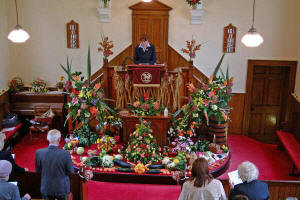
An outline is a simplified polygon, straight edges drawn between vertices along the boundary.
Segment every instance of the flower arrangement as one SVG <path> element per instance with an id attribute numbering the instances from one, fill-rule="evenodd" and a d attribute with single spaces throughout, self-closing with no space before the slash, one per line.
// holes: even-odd
<path id="1" fill-rule="evenodd" d="M 171 151 L 172 153 L 185 152 L 183 153 L 191 152 L 192 148 L 190 147 L 195 144 L 193 142 L 189 137 L 187 138 L 185 138 L 181 136 L 180 136 L 174 140 L 171 144 Z"/>
<path id="2" fill-rule="evenodd" d="M 97 139 L 97 134 L 91 131 L 89 125 L 90 117 L 95 116 L 98 122 L 97 127 L 98 130 L 103 131 L 103 127 L 105 122 L 105 116 L 110 115 L 112 111 L 103 101 L 104 93 L 100 83 L 93 85 L 90 84 L 91 76 L 91 68 L 90 47 L 88 50 L 87 79 L 80 75 L 83 73 L 79 72 L 71 73 L 71 69 L 67 61 L 68 69 L 61 65 L 63 69 L 67 74 L 72 84 L 69 89 L 70 91 L 70 101 L 66 105 L 66 107 L 69 111 L 66 122 L 71 116 L 73 121 L 79 119 L 81 123 L 81 127 L 74 132 L 75 136 L 79 137 L 81 142 L 86 145 L 87 143 L 91 144 L 95 144 Z"/>
<path id="3" fill-rule="evenodd" d="M 158 101 L 154 101 L 150 96 L 149 98 L 149 94 L 146 92 L 143 97 L 140 98 L 140 100 L 134 102 L 133 105 L 131 105 L 129 106 L 131 110 L 135 115 L 142 116 L 153 116 L 161 113 L 162 109 L 162 107 Z"/>
<path id="4" fill-rule="evenodd" d="M 199 126 L 202 120 L 203 119 L 207 120 L 206 121 L 208 125 L 210 117 L 214 117 L 217 122 L 225 121 L 229 120 L 229 112 L 231 108 L 228 104 L 230 102 L 232 95 L 232 88 L 234 79 L 233 77 L 229 78 L 228 67 L 227 70 L 226 77 L 222 71 L 221 76 L 217 76 L 217 74 L 220 69 L 221 64 L 224 57 L 223 55 L 216 68 L 214 72 L 210 77 L 207 83 L 202 83 L 201 87 L 197 89 L 192 83 L 189 84 L 188 89 L 191 94 L 190 100 L 187 106 L 190 111 L 192 120 L 196 121 Z"/>
<path id="5" fill-rule="evenodd" d="M 124 152 L 124 156 L 130 161 L 137 163 L 139 162 L 143 164 L 151 164 L 159 161 L 162 159 L 161 152 L 161 148 L 158 144 L 156 139 L 152 135 L 152 130 L 150 127 L 150 122 L 148 122 L 141 120 L 141 123 L 136 126 L 137 130 L 130 134 L 129 142 L 127 147 Z"/>
<path id="6" fill-rule="evenodd" d="M 31 92 L 42 93 L 46 93 L 47 91 L 47 87 L 46 87 L 47 85 L 45 81 L 39 78 L 38 78 L 31 83 L 32 86 L 30 90 Z"/>
<path id="7" fill-rule="evenodd" d="M 184 53 L 189 55 L 189 61 L 192 61 L 196 56 L 196 51 L 200 50 L 201 44 L 196 45 L 196 41 L 193 39 L 190 41 L 186 41 L 186 44 L 187 48 L 183 48 L 180 50 Z"/>
<path id="8" fill-rule="evenodd" d="M 62 76 L 60 76 L 60 81 L 56 83 L 56 87 L 59 91 L 63 91 L 65 86 L 65 83 L 62 81 L 64 81 L 64 77 Z"/>
<path id="9" fill-rule="evenodd" d="M 187 3 L 191 6 L 198 5 L 196 4 L 201 4 L 202 3 L 201 0 L 186 0 Z"/>
<path id="10" fill-rule="evenodd" d="M 118 135 L 118 133 L 119 133 L 122 126 L 122 122 L 120 118 L 112 115 L 108 116 L 106 116 L 104 117 L 106 121 L 104 124 L 105 124 L 103 128 L 103 131 L 101 131 L 98 133 L 111 136 Z"/>
<path id="11" fill-rule="evenodd" d="M 103 41 L 99 42 L 100 47 L 98 48 L 98 52 L 103 52 L 103 59 L 106 60 L 107 60 L 110 55 L 113 55 L 113 53 L 111 49 L 114 47 L 113 41 L 109 41 L 108 37 L 106 37 L 102 36 L 102 40 Z"/>
<path id="12" fill-rule="evenodd" d="M 19 92 L 23 90 L 24 90 L 24 85 L 22 79 L 20 77 L 16 77 L 12 79 L 9 84 L 9 88 L 10 92 L 15 93 Z"/>
<path id="13" fill-rule="evenodd" d="M 116 143 L 113 137 L 107 136 L 106 135 L 101 138 L 98 138 L 97 141 L 97 146 L 99 150 L 105 150 L 106 152 L 110 152 L 112 150 L 116 148 Z"/>

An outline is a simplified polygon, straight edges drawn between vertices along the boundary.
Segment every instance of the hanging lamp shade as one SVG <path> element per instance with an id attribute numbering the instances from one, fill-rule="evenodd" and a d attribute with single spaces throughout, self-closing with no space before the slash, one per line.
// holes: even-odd
<path id="1" fill-rule="evenodd" d="M 255 0 L 253 2 L 253 10 L 252 25 L 247 34 L 246 34 L 242 37 L 241 42 L 247 47 L 257 47 L 264 42 L 263 37 L 258 33 L 254 27 L 254 23 L 255 9 Z"/>
<path id="2" fill-rule="evenodd" d="M 14 29 L 9 33 L 8 38 L 11 41 L 15 43 L 23 43 L 27 41 L 30 37 L 28 33 L 24 30 L 22 28 L 20 25 L 16 25 Z"/>
<path id="3" fill-rule="evenodd" d="M 30 37 L 30 35 L 23 29 L 22 28 L 19 24 L 18 16 L 17 1 L 18 0 L 15 0 L 16 11 L 17 19 L 17 24 L 11 32 L 9 33 L 8 38 L 11 41 L 15 43 L 23 43 L 27 41 Z"/>
<path id="4" fill-rule="evenodd" d="M 253 26 L 248 32 L 248 33 L 243 36 L 241 41 L 242 41 L 243 44 L 247 47 L 257 47 L 264 41 L 262 37 L 259 33 L 258 34 Z"/>
<path id="5" fill-rule="evenodd" d="M 143 2 L 151 2 L 153 0 L 143 0 Z"/>

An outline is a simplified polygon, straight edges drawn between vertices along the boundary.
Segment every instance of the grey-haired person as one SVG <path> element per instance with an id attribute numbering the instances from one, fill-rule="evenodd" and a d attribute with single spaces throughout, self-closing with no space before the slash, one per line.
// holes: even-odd
<path id="1" fill-rule="evenodd" d="M 231 192 L 230 190 L 229 200 L 233 199 L 236 195 L 245 195 L 251 200 L 264 200 L 269 199 L 269 194 L 268 185 L 265 183 L 258 180 L 257 180 L 259 175 L 259 171 L 255 164 L 251 162 L 247 161 L 245 161 L 238 166 L 238 172 L 239 176 L 243 182 L 243 183 L 233 186 L 232 183 L 228 183 L 230 184 Z"/>
<path id="2" fill-rule="evenodd" d="M 41 173 L 41 188 L 40 188 L 43 199 L 52 199 L 65 200 L 70 192 L 70 182 L 69 177 L 74 171 L 74 167 L 71 158 L 70 153 L 62 149 L 58 148 L 61 138 L 61 134 L 58 130 L 54 129 L 48 132 L 47 137 L 49 144 L 48 148 L 45 148 L 37 150 L 35 156 L 35 166 L 36 172 Z"/>
<path id="3" fill-rule="evenodd" d="M 9 161 L 5 160 L 0 160 L 0 199 L 11 200 L 27 200 L 31 199 L 30 195 L 29 194 L 25 194 L 25 195 L 22 199 L 20 196 L 19 190 L 17 186 L 13 184 L 8 182 L 10 173 L 11 173 L 12 169 L 12 165 Z"/>

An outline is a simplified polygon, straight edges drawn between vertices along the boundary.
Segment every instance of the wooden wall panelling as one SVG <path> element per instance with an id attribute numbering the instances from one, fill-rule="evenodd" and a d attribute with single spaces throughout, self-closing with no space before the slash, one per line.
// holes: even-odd
<path id="1" fill-rule="evenodd" d="M 0 130 L 2 130 L 2 125 L 3 115 L 7 113 L 9 110 L 9 95 L 8 91 L 4 93 L 0 96 Z"/>
<path id="2" fill-rule="evenodd" d="M 229 123 L 228 132 L 230 134 L 243 134 L 242 130 L 243 126 L 244 105 L 245 101 L 245 94 L 243 93 L 234 93 L 232 98 L 229 104 L 232 108 L 230 115 L 231 122 Z"/>
<path id="3" fill-rule="evenodd" d="M 140 43 L 140 34 L 148 34 L 149 42 L 155 45 L 157 56 L 157 63 L 166 63 L 168 59 L 168 32 L 169 12 L 172 8 L 158 1 L 154 0 L 152 2 L 148 3 L 141 2 L 134 5 L 129 8 L 132 9 L 132 46 L 133 44 L 132 52 L 132 56 L 134 52 L 134 48 Z"/>
<path id="4" fill-rule="evenodd" d="M 173 48 L 169 45 L 168 46 L 168 62 L 167 60 L 168 66 L 168 70 L 170 71 L 174 70 L 179 67 L 183 67 L 190 66 L 190 63 L 182 56 Z"/>
<path id="5" fill-rule="evenodd" d="M 123 63 L 126 57 L 131 57 L 133 59 L 132 49 L 132 45 L 129 45 L 128 47 L 115 57 L 110 61 L 109 61 L 108 65 L 111 66 L 121 66 Z M 133 61 L 129 60 L 126 60 L 128 61 L 124 64 L 133 64 Z"/>

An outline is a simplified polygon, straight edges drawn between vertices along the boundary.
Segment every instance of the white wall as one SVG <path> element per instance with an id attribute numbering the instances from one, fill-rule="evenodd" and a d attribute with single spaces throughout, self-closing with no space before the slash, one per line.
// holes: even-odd
<path id="1" fill-rule="evenodd" d="M 97 8 L 97 0 L 19 0 L 20 23 L 31 35 L 30 41 L 22 45 L 9 43 L 11 66 L 14 70 L 13 75 L 21 76 L 27 84 L 37 77 L 45 78 L 52 86 L 56 83 L 59 76 L 64 72 L 58 67 L 60 63 L 64 64 L 67 54 L 73 61 L 73 68 L 85 72 L 87 49 L 89 42 L 91 46 L 93 73 L 101 67 L 102 55 L 97 52 L 97 44 L 101 37 L 101 32 L 107 35 L 115 42 L 114 57 L 131 43 L 131 10 L 127 8 L 140 0 L 112 0 L 111 23 L 99 23 Z M 190 17 L 189 8 L 184 0 L 160 0 L 174 9 L 170 12 L 169 29 L 169 44 L 178 51 L 185 46 L 185 42 L 193 37 L 201 43 L 207 42 L 198 53 L 194 63 L 209 77 L 222 54 L 222 47 L 223 27 L 231 23 L 238 28 L 236 53 L 227 55 L 224 63 L 224 68 L 229 64 L 231 73 L 235 78 L 234 92 L 245 92 L 245 87 L 248 59 L 266 59 L 299 60 L 300 44 L 296 42 L 300 31 L 297 11 L 299 0 L 257 0 L 255 26 L 264 38 L 265 42 L 259 48 L 246 48 L 240 43 L 241 38 L 248 30 L 251 24 L 252 8 L 252 0 L 204 0 L 205 16 L 201 25 L 190 25 Z M 66 23 L 72 19 L 79 23 L 80 49 L 66 49 Z M 13 1 L 6 0 L 8 29 L 12 29 L 16 22 Z M 297 86 L 300 82 L 300 70 L 298 70 Z M 296 86 L 299 92 L 300 87 Z"/>
<path id="2" fill-rule="evenodd" d="M 5 8 L 5 0 L 0 0 L 0 91 L 5 88 L 6 88 L 9 80 L 10 79 L 9 74 L 9 52 L 8 48 L 7 31 L 6 11 Z"/>

